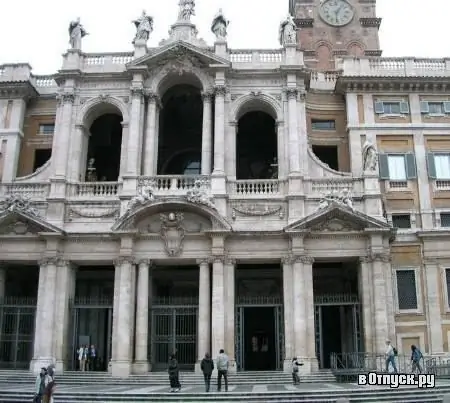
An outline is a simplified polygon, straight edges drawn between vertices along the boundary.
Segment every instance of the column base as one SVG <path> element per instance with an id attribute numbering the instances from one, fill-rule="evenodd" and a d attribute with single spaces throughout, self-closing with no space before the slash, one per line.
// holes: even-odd
<path id="1" fill-rule="evenodd" d="M 38 358 L 33 358 L 31 362 L 30 363 L 30 371 L 35 374 L 38 374 L 43 367 L 47 368 L 50 364 L 54 364 L 56 360 L 52 357 L 40 357 Z"/>
<path id="2" fill-rule="evenodd" d="M 55 367 L 55 371 L 57 374 L 61 374 L 66 370 L 67 364 L 65 361 L 61 360 L 56 360 Z"/>
<path id="3" fill-rule="evenodd" d="M 147 361 L 135 361 L 132 366 L 132 372 L 135 374 L 145 374 L 151 371 L 151 366 L 149 362 Z"/>
<path id="4" fill-rule="evenodd" d="M 111 373 L 112 377 L 126 378 L 130 376 L 131 374 L 132 365 L 130 361 L 111 361 Z"/>

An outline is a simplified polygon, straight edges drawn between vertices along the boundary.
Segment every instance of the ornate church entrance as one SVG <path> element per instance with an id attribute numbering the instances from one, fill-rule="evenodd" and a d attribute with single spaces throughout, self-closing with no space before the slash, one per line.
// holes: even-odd
<path id="1" fill-rule="evenodd" d="M 330 368 L 330 357 L 332 353 L 362 352 L 361 322 L 360 307 L 358 295 L 358 272 L 356 264 L 352 262 L 338 263 L 318 262 L 313 265 L 314 281 L 315 325 L 315 334 L 316 354 L 318 358 L 320 368 Z"/>
<path id="2" fill-rule="evenodd" d="M 235 319 L 235 341 L 236 363 L 238 370 L 255 371 L 282 370 L 283 365 L 284 340 L 283 313 L 283 300 L 281 284 L 281 270 L 271 267 L 245 265 L 238 268 L 236 272 L 237 284 L 237 295 Z"/>

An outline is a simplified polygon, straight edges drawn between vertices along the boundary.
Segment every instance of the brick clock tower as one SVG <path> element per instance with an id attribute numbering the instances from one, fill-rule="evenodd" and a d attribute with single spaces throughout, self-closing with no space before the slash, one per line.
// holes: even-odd
<path id="1" fill-rule="evenodd" d="M 363 56 L 381 56 L 378 32 L 382 19 L 376 17 L 376 0 L 289 0 L 289 12 L 295 19 L 299 32 L 299 46 L 304 51 L 306 64 L 319 70 L 334 69 L 334 58 L 346 55 Z"/>

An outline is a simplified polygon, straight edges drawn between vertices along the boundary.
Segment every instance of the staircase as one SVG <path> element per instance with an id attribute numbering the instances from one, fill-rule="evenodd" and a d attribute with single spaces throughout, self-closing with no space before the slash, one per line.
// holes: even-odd
<path id="1" fill-rule="evenodd" d="M 304 381 L 298 386 L 291 385 L 291 374 L 280 372 L 246 372 L 229 375 L 229 392 L 216 392 L 216 379 L 211 382 L 211 393 L 204 393 L 203 376 L 193 373 L 181 373 L 182 390 L 177 393 L 169 393 L 168 378 L 167 373 L 152 373 L 144 375 L 134 375 L 126 379 L 113 378 L 107 373 L 83 372 L 67 372 L 56 377 L 57 389 L 54 402 L 61 403 L 172 402 L 240 402 L 244 401 L 264 403 L 299 402 L 336 402 L 342 398 L 348 398 L 351 403 L 367 403 L 394 402 L 402 403 L 443 403 L 443 395 L 450 394 L 450 381 L 438 381 L 435 389 L 417 389 L 417 387 L 401 387 L 397 389 L 375 386 L 367 387 L 335 382 L 333 374 L 329 371 L 321 371 L 304 377 Z M 0 402 L 5 403 L 31 402 L 33 395 L 35 377 L 27 371 L 0 371 Z"/>

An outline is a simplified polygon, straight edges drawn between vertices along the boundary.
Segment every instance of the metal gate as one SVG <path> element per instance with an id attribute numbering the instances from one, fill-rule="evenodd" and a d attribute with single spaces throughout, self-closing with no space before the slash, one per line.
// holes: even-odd
<path id="1" fill-rule="evenodd" d="M 172 300 L 173 303 L 178 302 L 178 305 L 160 305 L 157 301 L 153 301 L 151 313 L 151 355 L 150 359 L 154 370 L 166 370 L 167 366 L 169 355 L 175 352 L 181 369 L 190 370 L 194 369 L 195 364 L 197 360 L 197 341 L 198 319 L 198 303 L 194 300 L 187 301 L 184 305 L 178 301 Z"/>
<path id="2" fill-rule="evenodd" d="M 238 371 L 245 370 L 245 355 L 244 346 L 246 337 L 244 328 L 245 318 L 245 308 L 260 307 L 270 307 L 274 309 L 275 329 L 275 343 L 276 365 L 276 370 L 282 370 L 284 363 L 285 348 L 284 325 L 284 312 L 281 297 L 240 297 L 237 302 L 235 312 L 235 352 L 236 366 Z"/>
<path id="3" fill-rule="evenodd" d="M 0 305 L 0 366 L 3 368 L 28 368 L 32 359 L 33 353 L 36 305 L 37 300 L 28 298 L 4 298 Z"/>
<path id="4" fill-rule="evenodd" d="M 352 339 L 351 339 L 353 351 L 355 353 L 363 351 L 362 341 L 361 308 L 357 295 L 343 294 L 337 295 L 328 295 L 316 296 L 314 299 L 315 339 L 315 345 L 317 358 L 321 367 L 323 367 L 324 362 L 323 341 L 322 318 L 322 308 L 325 306 L 343 306 L 351 309 L 352 331 Z"/>
<path id="5" fill-rule="evenodd" d="M 72 371 L 78 369 L 78 362 L 77 351 L 80 345 L 91 344 L 95 344 L 97 351 L 97 356 L 95 366 L 95 370 L 107 370 L 112 351 L 113 298 L 104 297 L 106 298 L 76 298 L 71 301 L 71 323 L 70 327 L 71 341 L 69 347 L 68 355 L 70 359 Z"/>

